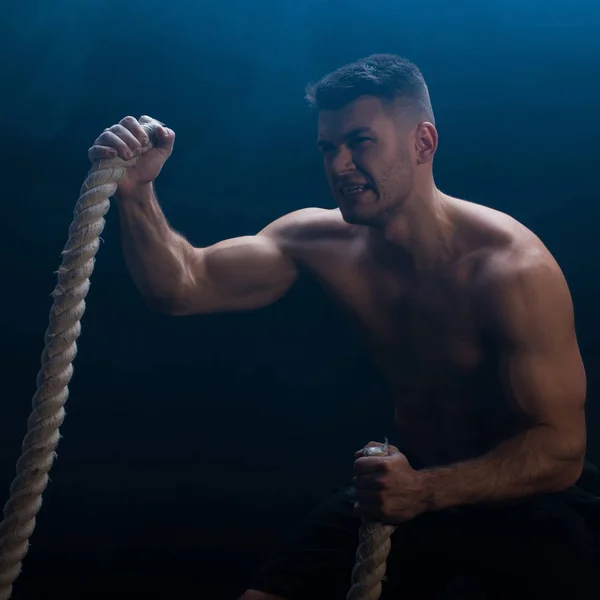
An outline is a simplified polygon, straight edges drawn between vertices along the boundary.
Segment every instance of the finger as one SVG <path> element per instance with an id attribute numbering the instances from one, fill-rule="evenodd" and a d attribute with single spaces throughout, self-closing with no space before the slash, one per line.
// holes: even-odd
<path id="1" fill-rule="evenodd" d="M 118 154 L 117 149 L 104 146 L 95 145 L 88 149 L 88 157 L 91 162 L 95 162 L 101 160 L 111 159 L 116 157 Z"/>
<path id="2" fill-rule="evenodd" d="M 156 131 L 157 136 L 156 145 L 157 148 L 161 148 L 165 150 L 170 153 L 173 148 L 175 137 L 174 131 L 170 129 L 163 126 L 159 126 Z"/>
<path id="3" fill-rule="evenodd" d="M 137 119 L 131 116 L 125 116 L 119 123 L 122 127 L 128 131 L 138 142 L 141 146 L 145 146 L 149 144 L 149 139 L 144 129 L 140 123 Z"/>
<path id="4" fill-rule="evenodd" d="M 130 129 L 120 123 L 110 127 L 108 130 L 116 135 L 126 143 L 131 150 L 140 154 L 143 146 L 142 142 L 138 138 Z M 147 140 L 147 136 L 143 132 L 143 137 Z"/>
<path id="5" fill-rule="evenodd" d="M 105 146 L 115 148 L 122 159 L 126 160 L 132 159 L 135 154 L 141 154 L 141 145 L 126 129 L 119 125 L 115 125 L 110 128 L 105 130 L 97 139 L 94 144 L 96 146 Z"/>
<path id="6" fill-rule="evenodd" d="M 354 473 L 358 476 L 366 474 L 372 474 L 374 475 L 386 472 L 385 462 L 389 460 L 388 457 L 359 457 L 354 463 Z"/>
<path id="7" fill-rule="evenodd" d="M 371 491 L 357 490 L 356 493 L 356 501 L 363 509 L 376 508 L 381 506 L 381 500 L 379 494 Z"/>
<path id="8" fill-rule="evenodd" d="M 353 478 L 353 484 L 356 490 L 366 491 L 365 490 L 379 491 L 383 489 L 383 486 L 379 478 L 376 477 L 371 474 L 357 476 Z"/>

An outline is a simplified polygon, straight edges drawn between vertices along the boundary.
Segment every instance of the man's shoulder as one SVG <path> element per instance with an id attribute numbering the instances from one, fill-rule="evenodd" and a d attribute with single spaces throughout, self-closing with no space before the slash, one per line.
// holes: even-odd
<path id="1" fill-rule="evenodd" d="M 525 225 L 506 213 L 483 205 L 467 203 L 470 215 L 470 226 L 475 232 L 478 274 L 480 278 L 489 284 L 501 284 L 540 270 L 560 270 L 554 257 L 539 237 Z"/>
<path id="2" fill-rule="evenodd" d="M 549 298 L 568 295 L 568 287 L 563 273 L 556 259 L 538 236 L 527 227 L 508 214 L 480 205 L 469 207 L 477 220 L 475 226 L 481 235 L 475 256 L 471 289 L 476 299 L 489 309 L 501 306 L 505 300 L 510 300 L 514 304 L 538 294 L 543 294 Z"/>
<path id="3" fill-rule="evenodd" d="M 351 238 L 353 228 L 344 221 L 338 209 L 311 208 L 297 210 L 287 214 L 274 221 L 262 230 L 259 234 L 268 236 L 285 245 L 297 245 L 306 242 L 322 241 Z"/>
<path id="4" fill-rule="evenodd" d="M 491 330 L 503 335 L 510 330 L 511 340 L 517 334 L 511 330 L 517 327 L 524 328 L 523 322 L 541 318 L 549 310 L 553 310 L 562 315 L 568 315 L 564 318 L 569 322 L 572 306 L 569 288 L 564 275 L 557 261 L 541 240 L 526 227 L 506 215 L 507 219 L 493 214 L 492 219 L 497 221 L 496 225 L 504 229 L 505 235 L 501 240 L 484 246 L 479 258 L 476 273 L 471 282 L 471 290 L 473 305 L 479 315 Z"/>

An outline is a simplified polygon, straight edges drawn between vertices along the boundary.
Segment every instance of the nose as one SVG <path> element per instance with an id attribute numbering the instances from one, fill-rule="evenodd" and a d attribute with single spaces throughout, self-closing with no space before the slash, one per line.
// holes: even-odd
<path id="1" fill-rule="evenodd" d="M 338 176 L 356 169 L 353 159 L 352 153 L 350 149 L 344 146 L 340 146 L 333 156 L 330 164 L 330 168 L 333 175 Z"/>

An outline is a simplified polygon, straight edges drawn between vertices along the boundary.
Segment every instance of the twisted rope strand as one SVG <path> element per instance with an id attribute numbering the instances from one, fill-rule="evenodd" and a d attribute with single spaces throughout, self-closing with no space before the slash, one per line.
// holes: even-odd
<path id="1" fill-rule="evenodd" d="M 60 436 L 59 429 L 65 418 L 64 407 L 69 394 L 68 386 L 73 374 L 73 362 L 77 353 L 77 340 L 81 332 L 81 322 L 86 306 L 85 299 L 90 288 L 90 281 L 100 243 L 100 237 L 105 225 L 105 216 L 110 206 L 109 198 L 115 193 L 118 181 L 123 177 L 126 169 L 136 164 L 137 158 L 125 162 L 118 157 L 109 161 L 105 160 L 94 163 L 82 187 L 69 230 L 69 236 L 62 252 L 62 261 L 57 273 L 57 285 L 52 293 L 53 301 L 49 316 L 49 324 L 44 336 L 45 346 L 41 356 L 41 367 L 37 376 L 37 389 L 32 400 L 32 410 L 27 425 L 28 429 L 21 447 L 22 453 L 16 465 L 16 476 L 10 487 L 10 496 L 4 507 L 3 520 L 0 524 L 0 600 L 7 600 L 11 597 L 14 583 L 21 571 L 22 563 L 28 551 L 30 538 L 35 528 L 37 514 L 41 508 L 42 497 L 49 480 L 48 474 L 53 464 Z M 141 117 L 140 122 L 151 139 L 159 123 L 148 117 Z M 151 148 L 150 144 L 144 148 L 144 153 Z"/>

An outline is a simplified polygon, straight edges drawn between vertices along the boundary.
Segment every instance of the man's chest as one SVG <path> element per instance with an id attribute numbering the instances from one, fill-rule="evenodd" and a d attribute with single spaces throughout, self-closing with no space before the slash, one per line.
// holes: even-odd
<path id="1" fill-rule="evenodd" d="M 483 332 L 473 294 L 467 282 L 456 278 L 454 272 L 439 278 L 424 278 L 406 277 L 382 268 L 361 268 L 356 266 L 352 269 L 337 268 L 321 278 L 323 286 L 336 303 L 342 306 L 362 333 L 379 360 L 393 367 L 396 375 L 407 379 L 440 377 L 465 374 L 477 370 L 484 360 Z"/>

